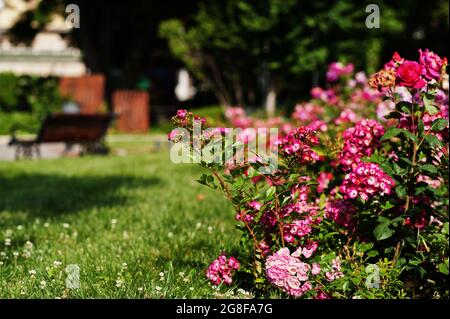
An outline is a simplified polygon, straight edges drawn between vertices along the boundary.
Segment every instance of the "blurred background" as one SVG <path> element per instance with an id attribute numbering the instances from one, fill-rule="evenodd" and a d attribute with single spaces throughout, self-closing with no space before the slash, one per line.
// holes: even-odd
<path id="1" fill-rule="evenodd" d="M 397 51 L 406 58 L 416 59 L 418 48 L 428 48 L 442 56 L 448 56 L 449 2 L 442 0 L 415 0 L 377 1 L 380 15 L 380 28 L 367 28 L 365 21 L 370 12 L 366 12 L 366 6 L 374 1 L 306 1 L 300 0 L 156 1 L 44 0 L 0 0 L 0 134 L 8 134 L 14 130 L 35 133 L 46 114 L 64 109 L 68 111 L 126 113 L 128 107 L 139 111 L 125 123 L 120 124 L 123 131 L 145 132 L 150 129 L 166 131 L 167 122 L 177 108 L 201 108 L 206 112 L 221 112 L 223 106 L 243 106 L 248 109 L 264 111 L 272 103 L 278 113 L 289 113 L 298 101 L 309 97 L 310 87 L 323 84 L 327 65 L 334 61 L 353 63 L 356 70 L 362 70 L 369 74 L 377 70 Z"/>

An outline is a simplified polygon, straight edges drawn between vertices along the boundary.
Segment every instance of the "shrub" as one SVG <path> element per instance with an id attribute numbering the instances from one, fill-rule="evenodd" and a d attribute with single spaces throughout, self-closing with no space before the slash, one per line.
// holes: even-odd
<path id="1" fill-rule="evenodd" d="M 397 55 L 368 81 L 361 72 L 351 78 L 352 68 L 341 64 L 331 64 L 328 77 L 330 82 L 327 88 L 313 88 L 311 101 L 297 105 L 292 122 L 282 118 L 262 120 L 249 117 L 239 108 L 229 109 L 225 115 L 234 126 L 242 128 L 276 126 L 282 128 L 276 144 L 279 157 L 278 168 L 269 174 L 260 169 L 267 165 L 260 154 L 257 161 L 231 162 L 228 152 L 240 147 L 247 147 L 253 136 L 227 146 L 221 139 L 229 130 L 220 128 L 202 136 L 199 146 L 222 145 L 216 149 L 220 162 L 201 162 L 211 173 L 202 175 L 199 182 L 224 193 L 234 206 L 237 226 L 242 232 L 241 245 L 237 258 L 240 266 L 235 280 L 241 284 L 251 285 L 259 296 L 275 296 L 280 290 L 288 297 L 325 298 L 448 298 L 449 237 L 448 232 L 448 84 L 443 85 L 443 76 L 447 61 L 427 50 L 420 52 L 419 62 L 407 61 Z M 194 114 L 180 109 L 173 119 L 176 126 L 185 128 L 184 133 L 192 134 Z M 172 131 L 168 138 L 174 142 L 184 141 L 180 131 Z"/>

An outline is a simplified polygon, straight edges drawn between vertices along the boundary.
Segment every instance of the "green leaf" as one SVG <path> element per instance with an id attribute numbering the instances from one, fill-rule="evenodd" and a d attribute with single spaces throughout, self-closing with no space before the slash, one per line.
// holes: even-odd
<path id="1" fill-rule="evenodd" d="M 275 193 L 276 191 L 276 187 L 274 186 L 272 186 L 268 188 L 266 192 L 266 197 L 268 198 L 272 197 Z"/>
<path id="2" fill-rule="evenodd" d="M 387 131 L 386 131 L 384 135 L 382 136 L 381 141 L 383 141 L 396 136 L 402 132 L 402 129 L 398 128 L 391 128 Z"/>
<path id="3" fill-rule="evenodd" d="M 449 124 L 449 122 L 447 119 L 441 118 L 436 120 L 435 120 L 432 125 L 431 128 L 433 132 L 437 132 L 442 130 L 446 128 Z"/>
<path id="4" fill-rule="evenodd" d="M 441 147 L 442 145 L 438 138 L 434 135 L 430 134 L 428 134 L 424 136 L 425 141 L 431 146 L 429 147 L 435 148 L 437 146 Z"/>
<path id="5" fill-rule="evenodd" d="M 442 229 L 442 233 L 447 234 L 449 234 L 449 222 L 445 222 L 447 223 L 444 223 L 444 225 Z"/>
<path id="6" fill-rule="evenodd" d="M 425 110 L 431 115 L 433 115 L 439 112 L 439 111 L 433 104 L 434 100 L 434 96 L 426 94 L 425 96 L 424 94 L 423 103 L 424 101 Z"/>
<path id="7" fill-rule="evenodd" d="M 361 243 L 358 247 L 358 251 L 363 252 L 370 250 L 372 247 L 373 249 L 374 244 L 372 243 Z"/>
<path id="8" fill-rule="evenodd" d="M 407 130 L 403 129 L 402 128 L 402 133 L 406 135 L 406 137 L 407 137 L 412 140 L 412 141 L 417 143 L 419 142 L 418 137 Z"/>
<path id="9" fill-rule="evenodd" d="M 431 164 L 427 164 L 423 165 L 420 165 L 419 168 L 421 171 L 432 173 L 437 173 L 437 169 L 436 166 L 435 166 Z"/>
<path id="10" fill-rule="evenodd" d="M 378 225 L 377 225 L 374 230 L 373 233 L 375 237 L 378 241 L 381 241 L 386 239 L 392 236 L 395 232 L 395 230 L 393 230 L 390 228 L 389 227 L 389 223 L 382 223 Z"/>
<path id="11" fill-rule="evenodd" d="M 369 257 L 374 257 L 378 255 L 379 254 L 378 251 L 374 250 L 372 250 L 368 252 L 367 255 Z"/>
<path id="12" fill-rule="evenodd" d="M 440 263 L 438 266 L 439 271 L 444 274 L 447 275 L 449 274 L 449 271 L 447 265 L 444 263 Z"/>
<path id="13" fill-rule="evenodd" d="M 404 198 L 405 195 L 406 197 L 406 189 L 405 185 L 400 185 L 402 184 L 398 185 L 395 189 L 396 193 L 397 194 L 399 198 Z"/>
<path id="14" fill-rule="evenodd" d="M 399 119 L 403 117 L 403 116 L 400 112 L 394 111 L 390 113 L 385 116 L 383 116 L 387 119 L 396 118 L 394 119 Z"/>

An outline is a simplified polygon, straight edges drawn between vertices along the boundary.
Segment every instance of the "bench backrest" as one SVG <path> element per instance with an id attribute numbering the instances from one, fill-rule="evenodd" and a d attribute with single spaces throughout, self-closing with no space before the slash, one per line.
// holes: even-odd
<path id="1" fill-rule="evenodd" d="M 98 142 L 103 138 L 114 116 L 107 114 L 50 114 L 45 120 L 42 125 L 38 136 L 37 141 L 41 143 L 46 142 L 84 143 Z"/>

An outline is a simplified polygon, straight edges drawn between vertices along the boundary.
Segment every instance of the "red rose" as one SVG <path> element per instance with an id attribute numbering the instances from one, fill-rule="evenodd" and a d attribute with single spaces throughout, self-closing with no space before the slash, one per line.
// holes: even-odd
<path id="1" fill-rule="evenodd" d="M 406 87 L 417 88 L 415 89 L 421 88 L 426 85 L 426 81 L 421 78 L 423 71 L 423 66 L 417 62 L 411 61 L 404 61 L 398 68 L 396 72 L 396 80 L 398 85 Z"/>

